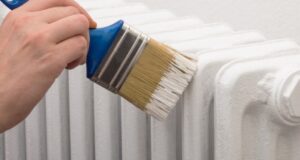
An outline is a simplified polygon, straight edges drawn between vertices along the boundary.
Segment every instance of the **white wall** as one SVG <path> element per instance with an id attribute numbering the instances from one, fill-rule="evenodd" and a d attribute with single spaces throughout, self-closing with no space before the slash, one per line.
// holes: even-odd
<path id="1" fill-rule="evenodd" d="M 300 0 L 126 0 L 129 1 L 141 1 L 145 2 L 154 8 L 166 8 L 171 9 L 175 12 L 180 15 L 196 15 L 206 22 L 224 22 L 229 24 L 236 29 L 253 29 L 261 31 L 265 35 L 270 38 L 291 38 L 296 40 L 300 43 Z"/>

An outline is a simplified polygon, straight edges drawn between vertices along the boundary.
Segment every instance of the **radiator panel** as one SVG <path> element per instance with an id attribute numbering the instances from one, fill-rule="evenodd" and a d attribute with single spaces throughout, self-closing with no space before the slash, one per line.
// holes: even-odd
<path id="1" fill-rule="evenodd" d="M 25 145 L 26 151 L 26 159 L 38 160 L 42 159 L 47 156 L 47 152 L 46 129 L 46 118 L 45 105 L 45 101 L 43 98 L 36 107 L 31 113 L 31 115 L 26 119 L 25 124 L 25 139 L 26 147 Z M 47 134 L 51 135 L 51 132 Z"/>
<path id="2" fill-rule="evenodd" d="M 183 132 L 183 146 L 184 158 L 199 159 L 211 159 L 213 150 L 211 142 L 213 131 L 213 123 L 212 119 L 214 119 L 213 110 L 213 106 L 214 98 L 213 100 L 214 90 L 214 80 L 216 75 L 223 65 L 235 59 L 239 59 L 248 57 L 255 57 L 261 55 L 267 55 L 276 54 L 286 50 L 293 49 L 298 49 L 299 47 L 295 42 L 287 40 L 280 40 L 276 41 L 273 41 L 241 46 L 228 49 L 207 52 L 198 56 L 199 60 L 197 74 L 194 76 L 197 81 L 193 81 L 184 96 L 185 102 L 184 106 L 190 106 L 185 112 L 183 117 L 188 117 L 183 119 L 183 123 L 186 128 L 182 130 Z M 197 150 L 201 147 L 200 152 Z M 193 130 L 188 129 L 193 127 Z M 196 97 L 191 95 L 197 95 Z"/>
<path id="3" fill-rule="evenodd" d="M 299 56 L 299 49 L 298 52 L 284 53 L 285 57 L 276 57 L 272 58 L 268 57 L 265 61 L 258 59 L 252 59 L 246 62 L 246 60 L 236 61 L 219 72 L 216 79 L 215 108 L 215 116 L 217 116 L 215 123 L 215 136 L 218 141 L 216 141 L 215 156 L 216 159 L 250 159 L 254 156 L 263 159 L 272 159 L 280 157 L 284 159 L 295 159 L 299 158 L 298 152 L 292 152 L 300 142 L 296 139 L 300 137 L 294 135 L 293 137 L 282 136 L 282 134 L 292 135 L 298 131 L 299 126 L 292 126 L 288 124 L 278 116 L 278 111 L 272 103 L 273 102 L 266 99 L 269 93 L 263 94 L 259 88 L 258 82 L 271 75 L 275 76 L 274 81 L 278 78 L 285 78 L 281 76 L 276 77 L 277 73 L 284 69 L 292 69 L 291 65 L 299 66 L 297 59 Z M 238 68 L 248 66 L 246 65 L 256 66 L 251 69 L 248 67 L 241 73 Z M 246 82 L 248 87 L 245 87 L 243 92 L 236 90 L 240 86 L 245 85 Z M 279 150 L 283 145 L 287 145 L 287 143 L 293 143 L 287 146 L 285 146 L 290 149 Z M 235 72 L 236 76 L 230 78 L 229 73 Z M 233 82 L 237 84 L 230 87 L 227 86 Z M 222 117 L 227 116 L 231 115 L 230 118 L 223 119 Z M 239 95 L 240 99 L 232 98 Z M 257 98 L 252 98 L 247 95 L 252 95 Z M 246 150 L 246 149 L 252 146 L 252 150 Z M 256 141 L 249 141 L 255 137 Z M 246 81 L 244 80 L 251 78 L 251 81 Z M 255 113 L 254 118 L 250 115 Z M 247 135 L 251 135 L 251 137 L 246 138 Z M 244 78 L 239 78 L 242 74 Z M 255 122 L 260 122 L 262 123 L 255 124 Z M 286 154 L 287 150 L 291 151 Z M 232 101 L 240 101 L 237 103 Z M 256 102 L 264 102 L 262 103 L 254 103 Z M 255 148 L 253 148 L 253 144 L 255 144 Z M 245 142 L 250 142 L 249 145 Z M 227 85 L 226 89 L 223 87 Z M 233 93 L 234 89 L 237 91 Z M 294 141 L 290 142 L 292 138 Z"/>
<path id="4" fill-rule="evenodd" d="M 26 160 L 26 147 L 25 130 L 25 122 L 19 124 L 19 125 L 12 129 L 6 132 L 4 136 L 5 159 L 18 160 Z"/>
<path id="5" fill-rule="evenodd" d="M 94 122 L 93 115 L 94 111 L 93 104 L 93 84 L 85 76 L 85 67 L 81 67 L 69 72 L 69 100 L 70 106 L 69 110 L 70 114 L 70 145 L 71 159 L 77 160 L 84 159 L 91 160 L 89 159 L 94 159 L 94 146 Z"/>
<path id="6" fill-rule="evenodd" d="M 160 22 L 154 22 L 146 24 L 139 24 L 135 25 L 136 28 L 146 33 L 150 33 L 148 32 L 155 33 L 168 32 L 186 29 L 189 28 L 194 28 L 201 27 L 203 24 L 203 22 L 199 19 L 195 17 L 183 17 L 181 18 L 177 18 L 175 19 L 171 18 L 171 21 L 168 17 L 166 20 L 160 20 Z M 172 28 L 169 27 L 172 26 Z M 160 15 L 159 17 L 161 17 Z"/>
<path id="7" fill-rule="evenodd" d="M 70 141 L 69 137 L 70 133 L 70 124 L 69 95 L 68 76 L 68 72 L 64 71 L 60 77 L 55 82 L 46 95 L 46 103 L 45 101 L 46 109 L 46 122 L 47 130 L 46 128 L 47 140 L 47 153 L 48 159 L 52 159 L 61 160 L 70 159 Z"/>

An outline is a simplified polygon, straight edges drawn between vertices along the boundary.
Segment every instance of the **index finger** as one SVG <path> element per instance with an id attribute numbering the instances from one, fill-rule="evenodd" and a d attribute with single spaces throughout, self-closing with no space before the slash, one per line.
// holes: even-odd
<path id="1" fill-rule="evenodd" d="M 76 7 L 79 11 L 87 17 L 90 23 L 90 28 L 96 28 L 97 26 L 97 24 L 88 13 L 86 10 L 81 7 L 78 3 L 73 0 L 71 0 L 67 3 L 71 3 L 69 5 Z"/>
<path id="2" fill-rule="evenodd" d="M 97 24 L 87 12 L 87 11 L 82 8 L 78 3 L 73 0 L 29 0 L 29 1 L 22 6 L 23 7 L 18 8 L 18 10 L 35 11 L 39 11 L 54 7 L 65 6 L 72 6 L 78 9 L 80 13 L 86 16 L 89 21 L 90 28 L 96 28 L 97 26 Z"/>

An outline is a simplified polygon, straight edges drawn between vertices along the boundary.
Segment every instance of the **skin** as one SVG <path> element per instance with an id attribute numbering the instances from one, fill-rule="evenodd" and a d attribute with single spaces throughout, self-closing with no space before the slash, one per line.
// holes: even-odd
<path id="1" fill-rule="evenodd" d="M 0 132 L 6 131 L 25 119 L 35 106 L 45 94 L 50 87 L 65 68 L 72 69 L 85 63 L 89 42 L 88 28 L 96 28 L 96 24 L 92 19 L 74 0 L 49 0 L 45 1 L 37 0 L 31 0 L 16 10 L 10 12 L 0 27 L 0 122 Z"/>

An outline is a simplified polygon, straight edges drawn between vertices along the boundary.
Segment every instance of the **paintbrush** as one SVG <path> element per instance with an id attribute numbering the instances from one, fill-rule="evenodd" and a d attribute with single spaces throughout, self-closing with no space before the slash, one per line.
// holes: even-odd
<path id="1" fill-rule="evenodd" d="M 102 28 L 90 30 L 90 45 L 87 57 L 87 77 L 94 82 L 107 89 L 121 96 L 145 112 L 160 120 L 165 119 L 170 111 L 174 107 L 195 73 L 197 64 L 196 59 L 175 50 L 166 45 L 156 41 L 145 34 L 134 29 L 122 21 L 119 21 L 110 26 Z M 26 0 L 0 0 L 11 9 L 16 8 L 26 2 Z"/>

